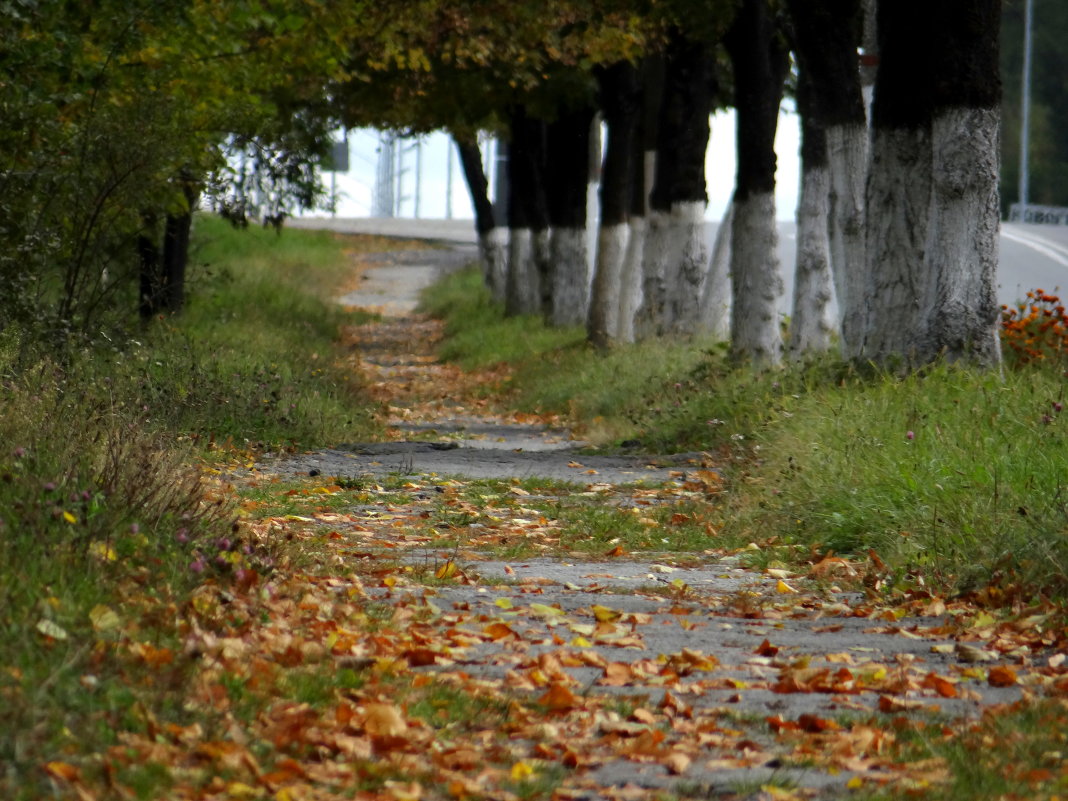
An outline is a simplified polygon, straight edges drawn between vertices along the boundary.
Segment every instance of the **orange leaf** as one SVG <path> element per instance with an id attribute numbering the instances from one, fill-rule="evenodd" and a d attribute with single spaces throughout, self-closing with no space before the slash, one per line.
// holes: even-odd
<path id="1" fill-rule="evenodd" d="M 947 679 L 932 672 L 927 675 L 922 683 L 922 687 L 935 690 L 941 697 L 948 698 L 955 698 L 958 694 L 956 686 Z"/>
<path id="2" fill-rule="evenodd" d="M 634 678 L 632 667 L 628 663 L 616 662 L 608 663 L 604 668 L 604 674 L 598 683 L 607 686 L 624 686 L 630 683 Z"/>
<path id="3" fill-rule="evenodd" d="M 408 725 L 400 709 L 395 705 L 388 703 L 372 703 L 367 705 L 364 722 L 364 728 L 370 735 L 399 736 L 407 732 Z"/>
<path id="4" fill-rule="evenodd" d="M 1005 687 L 1012 686 L 1018 683 L 1018 678 L 1016 673 L 1010 666 L 998 666 L 991 669 L 988 676 L 988 682 L 991 686 L 998 687 Z"/>
<path id="5" fill-rule="evenodd" d="M 483 632 L 494 641 L 499 641 L 505 639 L 512 639 L 519 640 L 519 635 L 511 627 L 502 622 L 494 622 L 484 627 Z"/>
<path id="6" fill-rule="evenodd" d="M 762 643 L 755 649 L 754 653 L 761 656 L 768 657 L 774 657 L 780 650 L 778 646 L 773 646 L 768 639 L 764 639 Z"/>
<path id="7" fill-rule="evenodd" d="M 78 768 L 68 763 L 57 761 L 53 761 L 44 765 L 43 768 L 49 775 L 57 779 L 70 782 L 81 781 L 80 772 Z"/>
<path id="8" fill-rule="evenodd" d="M 549 688 L 537 701 L 555 711 L 565 711 L 579 706 L 581 703 L 580 699 L 572 693 L 568 687 L 562 682 L 558 681 L 554 681 Z"/>

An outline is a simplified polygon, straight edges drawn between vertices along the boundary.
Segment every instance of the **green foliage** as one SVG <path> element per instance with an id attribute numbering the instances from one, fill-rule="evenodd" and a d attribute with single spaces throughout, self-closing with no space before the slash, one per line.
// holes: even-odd
<path id="1" fill-rule="evenodd" d="M 39 775 L 40 765 L 75 742 L 111 743 L 120 725 L 142 730 L 151 710 L 173 703 L 167 714 L 180 720 L 182 699 L 162 685 L 146 684 L 132 665 L 122 677 L 99 674 L 100 650 L 120 649 L 118 627 L 164 649 L 181 647 L 158 639 L 156 621 L 139 619 L 128 598 L 149 596 L 164 605 L 207 577 L 225 578 L 249 569 L 268 576 L 278 558 L 272 546 L 260 544 L 235 522 L 237 515 L 223 491 L 208 478 L 215 471 L 193 467 L 211 443 L 231 439 L 243 449 L 217 447 L 209 456 L 231 459 L 252 445 L 291 447 L 295 438 L 310 447 L 369 435 L 374 407 L 362 399 L 333 347 L 340 324 L 358 319 L 326 300 L 349 270 L 345 240 L 301 232 L 236 231 L 219 219 L 198 218 L 195 233 L 199 258 L 211 260 L 210 270 L 196 276 L 197 297 L 185 318 L 152 328 L 143 339 L 69 350 L 63 363 L 44 356 L 41 344 L 9 327 L 0 333 L 0 564 L 0 692 L 8 725 L 0 733 L 0 760 L 10 771 L 0 774 L 0 788 L 33 799 L 47 792 L 31 782 L 15 791 L 4 783 L 11 776 Z M 168 778 L 147 766 L 126 778 L 154 798 Z M 169 681 L 180 688 L 185 667 L 174 664 Z"/>
<path id="2" fill-rule="evenodd" d="M 1034 0 L 1030 171 L 1030 203 L 1068 206 L 1068 146 L 1062 133 L 1068 125 L 1068 86 L 1063 77 L 1068 69 L 1068 58 L 1062 45 L 1068 32 L 1068 6 L 1051 0 Z M 1024 24 L 1024 2 L 1006 3 L 1004 7 L 1001 43 L 1001 63 L 1004 98 L 1002 105 L 1003 122 L 1001 199 L 1003 211 L 1007 211 L 1009 204 L 1018 200 Z"/>
<path id="3" fill-rule="evenodd" d="M 272 212 L 291 201 L 312 202 L 316 183 L 311 172 L 331 117 L 305 113 L 321 99 L 323 83 L 345 45 L 319 31 L 339 30 L 350 36 L 359 12 L 351 3 L 333 12 L 304 4 L 266 4 L 251 0 L 219 6 L 176 0 L 106 3 L 77 8 L 57 3 L 0 5 L 0 115 L 4 120 L 0 145 L 0 328 L 12 324 L 45 330 L 55 342 L 95 335 L 116 308 L 129 313 L 136 307 L 137 236 L 156 236 L 155 226 L 165 215 L 186 212 L 190 204 L 178 176 L 208 185 L 231 207 L 259 192 Z M 232 166 L 225 157 L 234 148 L 255 153 Z"/>

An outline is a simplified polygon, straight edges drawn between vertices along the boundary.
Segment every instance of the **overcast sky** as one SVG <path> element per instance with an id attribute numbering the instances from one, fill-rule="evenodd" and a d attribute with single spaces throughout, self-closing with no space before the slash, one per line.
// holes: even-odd
<path id="1" fill-rule="evenodd" d="M 422 138 L 419 201 L 419 216 L 426 218 L 445 218 L 449 209 L 447 198 L 451 195 L 451 216 L 460 219 L 473 217 L 468 193 L 456 157 L 453 153 L 451 192 L 448 178 L 449 140 L 443 133 Z M 349 132 L 350 154 L 350 171 L 335 176 L 339 196 L 338 217 L 365 217 L 371 214 L 373 189 L 375 182 L 378 136 L 374 130 L 362 129 Z M 724 112 L 713 117 L 712 136 L 707 157 L 707 168 L 709 204 L 707 215 L 712 220 L 721 217 L 731 194 L 735 172 L 734 124 L 733 112 Z M 799 140 L 798 119 L 795 114 L 784 112 L 780 117 L 776 146 L 778 161 L 776 202 L 778 219 L 793 219 L 798 193 L 799 171 L 798 156 Z M 416 153 L 409 139 L 404 159 L 403 193 L 405 197 L 400 216 L 415 217 L 415 191 Z"/>

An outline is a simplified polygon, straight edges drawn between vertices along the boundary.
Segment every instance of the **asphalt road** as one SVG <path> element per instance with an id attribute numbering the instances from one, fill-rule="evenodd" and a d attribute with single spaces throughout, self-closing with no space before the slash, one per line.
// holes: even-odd
<path id="1" fill-rule="evenodd" d="M 1068 292 L 1068 226 L 1003 223 L 1000 240 L 999 301 L 1009 305 L 1023 297 L 1028 290 L 1039 288 L 1052 292 L 1060 289 Z M 287 223 L 295 227 L 322 228 L 352 233 L 370 233 L 407 238 L 434 239 L 449 242 L 471 244 L 475 242 L 474 223 L 469 220 L 453 220 L 307 217 L 294 219 Z M 779 251 L 786 287 L 782 305 L 784 312 L 788 309 L 792 290 L 792 280 L 796 241 L 794 222 L 782 221 L 779 226 Z M 707 238 L 711 247 L 719 224 L 710 221 L 707 225 Z"/>

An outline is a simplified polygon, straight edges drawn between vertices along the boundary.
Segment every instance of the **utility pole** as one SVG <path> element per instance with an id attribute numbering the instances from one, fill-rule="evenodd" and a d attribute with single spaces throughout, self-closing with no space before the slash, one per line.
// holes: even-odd
<path id="1" fill-rule="evenodd" d="M 1031 97 L 1032 32 L 1033 12 L 1033 0 L 1026 0 L 1025 5 L 1024 40 L 1022 91 L 1019 195 L 1020 217 L 1022 222 L 1028 220 L 1027 208 L 1029 201 L 1029 152 Z"/>
<path id="2" fill-rule="evenodd" d="M 391 132 L 381 132 L 379 136 L 378 155 L 376 170 L 376 178 L 372 209 L 372 217 L 395 217 L 396 147 L 396 138 Z"/>

